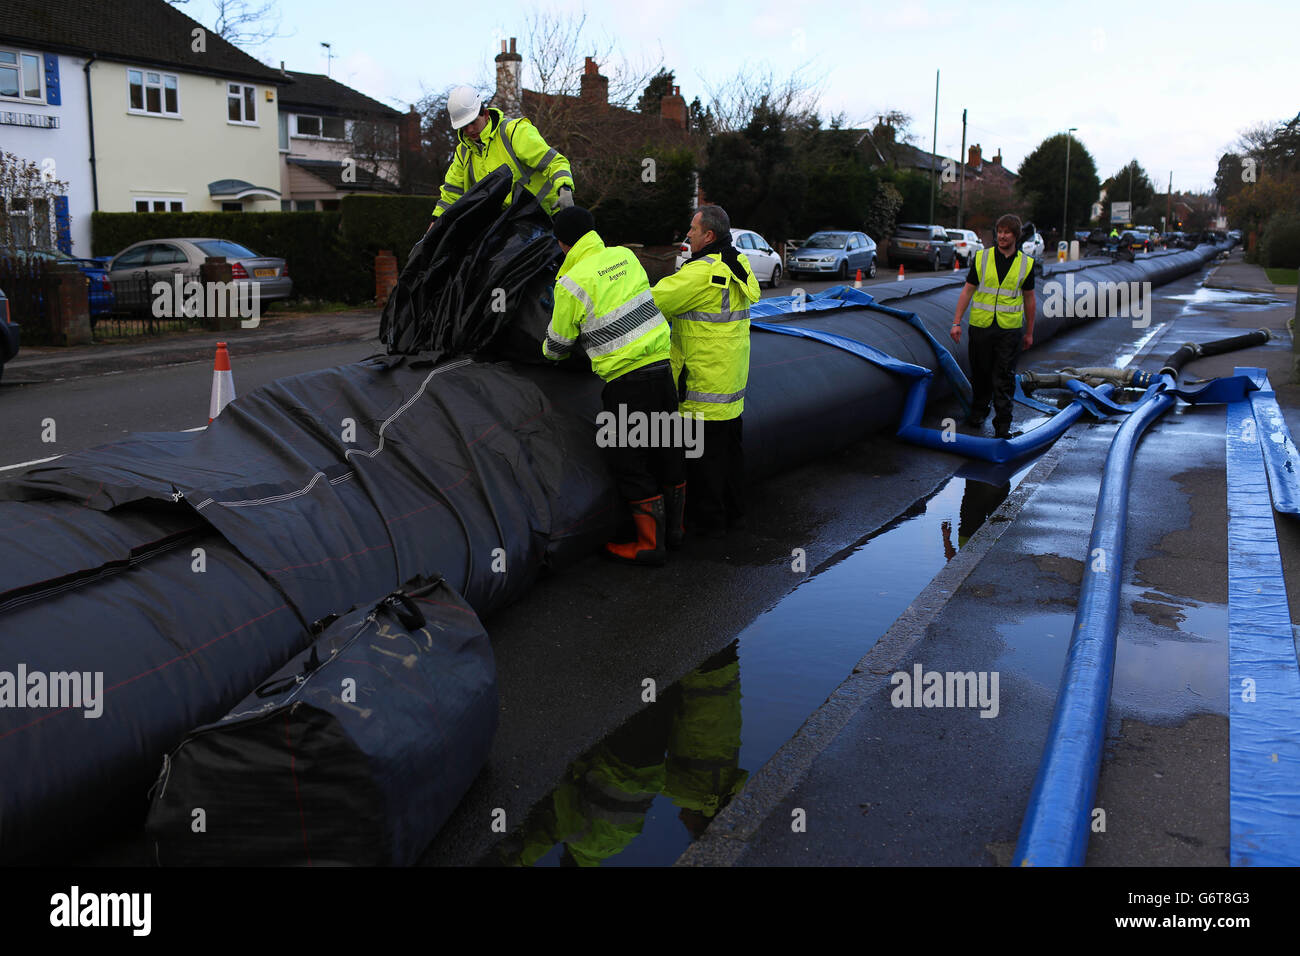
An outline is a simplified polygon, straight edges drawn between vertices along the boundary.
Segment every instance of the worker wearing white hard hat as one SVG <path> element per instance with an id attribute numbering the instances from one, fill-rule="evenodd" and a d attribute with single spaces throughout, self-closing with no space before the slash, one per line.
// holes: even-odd
<path id="1" fill-rule="evenodd" d="M 523 182 L 550 215 L 573 204 L 573 180 L 568 160 L 555 149 L 550 146 L 527 118 L 506 119 L 500 109 L 483 106 L 481 95 L 471 87 L 459 86 L 450 91 L 446 104 L 451 126 L 458 131 L 459 144 L 441 190 L 441 195 L 433 214 L 435 219 L 440 216 L 469 189 L 494 170 L 504 165 L 511 169 L 516 183 Z"/>

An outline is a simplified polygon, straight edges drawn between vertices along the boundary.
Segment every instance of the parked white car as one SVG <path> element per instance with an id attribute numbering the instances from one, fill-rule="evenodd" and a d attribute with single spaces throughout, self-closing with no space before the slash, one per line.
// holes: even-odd
<path id="1" fill-rule="evenodd" d="M 731 233 L 733 243 L 739 251 L 745 255 L 758 281 L 767 284 L 769 288 L 775 288 L 780 284 L 782 273 L 781 258 L 760 235 L 752 231 L 732 228 Z M 692 256 L 689 243 L 682 241 L 675 263 L 675 270 L 679 270 Z"/>
<path id="2" fill-rule="evenodd" d="M 963 268 L 969 267 L 974 256 L 985 247 L 982 242 L 974 231 L 961 229 L 946 229 L 946 234 L 953 243 L 959 260 Z"/>

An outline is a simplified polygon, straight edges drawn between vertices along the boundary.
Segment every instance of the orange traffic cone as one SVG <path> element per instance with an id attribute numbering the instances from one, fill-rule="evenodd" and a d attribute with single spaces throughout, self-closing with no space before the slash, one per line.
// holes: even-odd
<path id="1" fill-rule="evenodd" d="M 862 269 L 857 269 L 854 285 L 854 289 L 860 289 L 862 286 Z"/>
<path id="2" fill-rule="evenodd" d="M 236 397 L 227 345 L 225 342 L 218 342 L 214 364 L 213 382 L 211 394 L 209 424 L 218 416 L 222 409 Z"/>
<path id="3" fill-rule="evenodd" d="M 959 272 L 959 261 L 958 257 L 954 254 L 953 263 L 953 272 Z"/>
<path id="4" fill-rule="evenodd" d="M 904 266 L 900 263 L 897 279 L 897 281 L 904 281 Z"/>

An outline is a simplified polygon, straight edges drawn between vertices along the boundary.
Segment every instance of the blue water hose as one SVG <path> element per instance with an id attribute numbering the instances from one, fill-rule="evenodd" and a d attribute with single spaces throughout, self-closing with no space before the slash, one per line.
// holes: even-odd
<path id="1" fill-rule="evenodd" d="M 1114 670 L 1116 629 L 1121 586 L 1131 466 L 1137 443 L 1144 431 L 1173 405 L 1172 379 L 1166 378 L 1148 389 L 1138 407 L 1119 427 L 1107 455 L 1071 641 L 1045 754 L 1040 764 L 1012 863 L 1021 866 L 1081 866 L 1086 853 L 1091 813 L 1097 783 Z"/>

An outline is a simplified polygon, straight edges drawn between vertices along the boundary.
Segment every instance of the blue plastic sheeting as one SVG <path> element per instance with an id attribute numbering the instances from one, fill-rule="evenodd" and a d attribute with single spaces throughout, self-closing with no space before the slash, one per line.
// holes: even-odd
<path id="1" fill-rule="evenodd" d="M 860 290 L 842 286 L 836 286 L 812 295 L 793 295 L 761 299 L 750 307 L 750 318 L 794 315 L 807 311 L 822 311 L 850 307 L 860 307 L 874 303 L 873 296 Z"/>
<path id="2" fill-rule="evenodd" d="M 1261 435 L 1261 441 L 1274 507 L 1277 511 L 1292 514 L 1300 514 L 1300 457 L 1271 387 L 1266 380 L 1264 386 L 1250 396 L 1255 419 Z"/>
<path id="3" fill-rule="evenodd" d="M 865 308 L 900 319 L 921 334 L 931 348 L 943 372 L 964 408 L 969 410 L 972 393 L 971 387 L 959 363 L 949 350 L 939 341 L 916 313 L 877 304 L 870 294 L 846 286 L 837 286 L 811 296 L 793 296 L 775 297 L 761 300 L 750 307 L 751 320 L 757 317 L 796 317 L 801 313 L 846 308 Z M 779 331 L 774 325 L 754 323 L 761 329 L 768 331 Z"/>
<path id="4" fill-rule="evenodd" d="M 1131 466 L 1138 440 L 1147 427 L 1174 404 L 1174 396 L 1164 390 L 1168 380 L 1149 389 L 1139 408 L 1122 423 L 1113 439 L 1105 465 L 1069 652 L 1044 755 L 1033 788 L 1012 864 L 1023 866 L 1080 866 L 1084 861 L 1104 739 L 1108 706 L 1113 678 L 1118 607 L 1124 564 L 1123 560 Z"/>
<path id="5" fill-rule="evenodd" d="M 954 391 L 965 412 L 969 413 L 973 396 L 973 390 L 959 363 L 947 347 L 937 340 L 917 314 L 874 303 L 870 308 L 875 311 L 891 315 L 904 321 L 923 335 L 933 351 L 941 369 Z"/>
<path id="6" fill-rule="evenodd" d="M 1272 442 L 1268 427 L 1252 408 L 1255 396 L 1229 405 L 1227 413 L 1227 458 L 1229 637 L 1231 864 L 1294 866 L 1300 863 L 1300 735 L 1300 678 L 1266 474 L 1265 448 Z M 1266 378 L 1263 387 L 1271 394 Z"/>
<path id="7" fill-rule="evenodd" d="M 824 343 L 859 356 L 883 369 L 915 378 L 931 376 L 930 370 L 895 358 L 882 350 L 861 341 L 836 333 L 797 326 L 756 322 L 750 321 L 752 329 L 810 339 Z"/>

